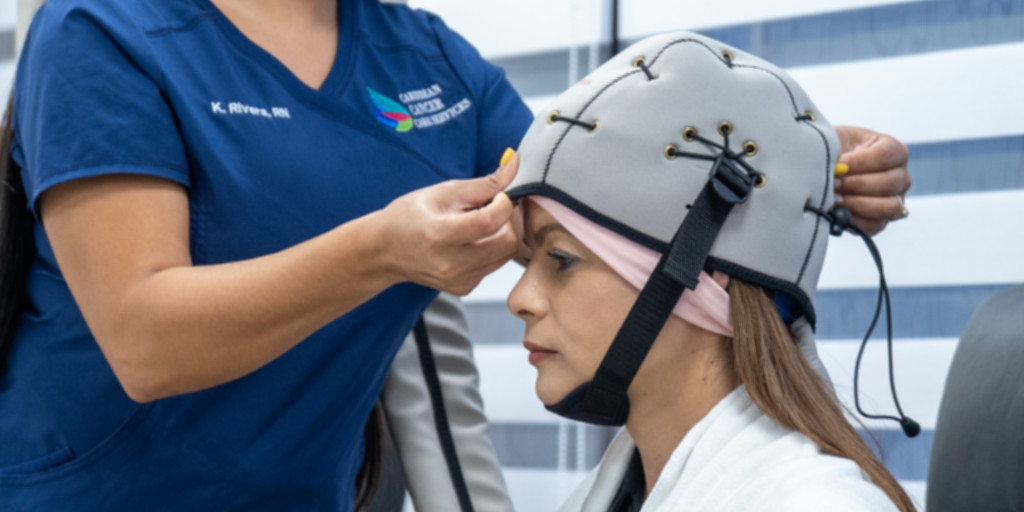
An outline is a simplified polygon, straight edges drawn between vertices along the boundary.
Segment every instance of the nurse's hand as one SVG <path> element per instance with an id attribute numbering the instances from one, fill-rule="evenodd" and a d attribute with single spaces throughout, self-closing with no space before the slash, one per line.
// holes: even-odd
<path id="1" fill-rule="evenodd" d="M 904 218 L 909 214 L 902 200 L 911 185 L 911 178 L 907 170 L 908 148 L 892 136 L 877 133 L 865 128 L 849 126 L 835 126 L 840 141 L 841 153 L 836 171 L 835 184 L 836 202 L 851 211 L 853 223 L 869 234 L 877 234 L 890 222 Z"/>
<path id="2" fill-rule="evenodd" d="M 511 258 L 515 251 L 515 238 L 510 222 L 514 206 L 503 191 L 515 176 L 518 166 L 518 156 L 512 155 L 511 159 L 493 174 L 477 179 L 448 181 L 401 196 L 380 212 L 384 220 L 380 234 L 386 242 L 385 265 L 397 274 L 398 281 L 410 281 L 457 295 L 466 295 L 488 274 L 499 268 Z"/>

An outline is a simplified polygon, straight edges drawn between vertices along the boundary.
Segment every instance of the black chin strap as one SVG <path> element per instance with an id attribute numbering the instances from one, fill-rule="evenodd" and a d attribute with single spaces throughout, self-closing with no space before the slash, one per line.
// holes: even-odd
<path id="1" fill-rule="evenodd" d="M 875 419 L 886 419 L 898 422 L 906 436 L 913 438 L 920 433 L 920 424 L 904 415 L 896 393 L 893 370 L 891 304 L 880 253 L 870 237 L 862 229 L 851 223 L 850 211 L 840 207 L 834 207 L 826 212 L 815 207 L 808 202 L 805 206 L 805 211 L 811 211 L 829 221 L 831 235 L 840 236 L 847 229 L 853 230 L 865 242 L 879 271 L 879 293 L 873 318 L 859 348 L 854 369 L 854 400 L 857 411 L 864 417 Z M 859 370 L 866 345 L 879 319 L 883 301 L 885 305 L 888 357 L 888 365 L 890 389 L 897 412 L 899 416 L 869 414 L 862 409 L 859 402 Z"/>
<path id="2" fill-rule="evenodd" d="M 663 255 L 615 337 L 592 381 L 582 385 L 556 404 L 546 407 L 550 411 L 573 420 L 601 425 L 622 426 L 628 417 L 630 405 L 627 391 L 639 368 L 683 292 L 686 288 L 695 289 L 713 243 L 734 205 L 745 202 L 753 188 L 753 176 L 747 172 L 742 164 L 728 155 L 723 155 L 715 160 L 709 180 L 701 191 L 672 240 L 669 251 Z"/>

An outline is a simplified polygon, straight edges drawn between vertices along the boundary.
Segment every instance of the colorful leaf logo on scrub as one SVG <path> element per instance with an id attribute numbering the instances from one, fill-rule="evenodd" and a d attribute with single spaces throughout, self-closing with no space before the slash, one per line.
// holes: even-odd
<path id="1" fill-rule="evenodd" d="M 367 90 L 373 103 L 376 108 L 375 113 L 378 120 L 387 126 L 395 128 L 396 131 L 401 132 L 409 131 L 413 126 L 413 121 L 411 116 L 407 110 L 399 103 L 368 87 Z"/>

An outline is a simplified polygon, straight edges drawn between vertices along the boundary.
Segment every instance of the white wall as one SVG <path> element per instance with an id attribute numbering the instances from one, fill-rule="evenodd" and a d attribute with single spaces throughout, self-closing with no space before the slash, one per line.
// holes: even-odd
<path id="1" fill-rule="evenodd" d="M 17 5 L 15 0 L 0 0 L 0 35 L 10 33 L 16 29 L 17 21 Z M 13 78 L 14 66 L 14 60 L 0 55 L 0 97 L 5 100 L 10 89 Z M 6 101 L 0 102 L 0 115 L 6 107 Z"/>

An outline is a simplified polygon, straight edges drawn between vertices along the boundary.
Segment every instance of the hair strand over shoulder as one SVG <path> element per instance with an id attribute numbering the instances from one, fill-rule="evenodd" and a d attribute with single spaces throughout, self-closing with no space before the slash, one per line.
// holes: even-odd
<path id="1" fill-rule="evenodd" d="M 915 512 L 915 506 L 898 482 L 877 458 L 854 428 L 846 419 L 834 394 L 825 381 L 811 366 L 777 313 L 773 299 L 760 287 L 732 278 L 728 286 L 734 329 L 732 348 L 735 368 L 738 376 L 753 401 L 770 417 L 782 425 L 800 431 L 816 443 L 824 453 L 850 459 L 888 496 L 901 512 Z"/>

